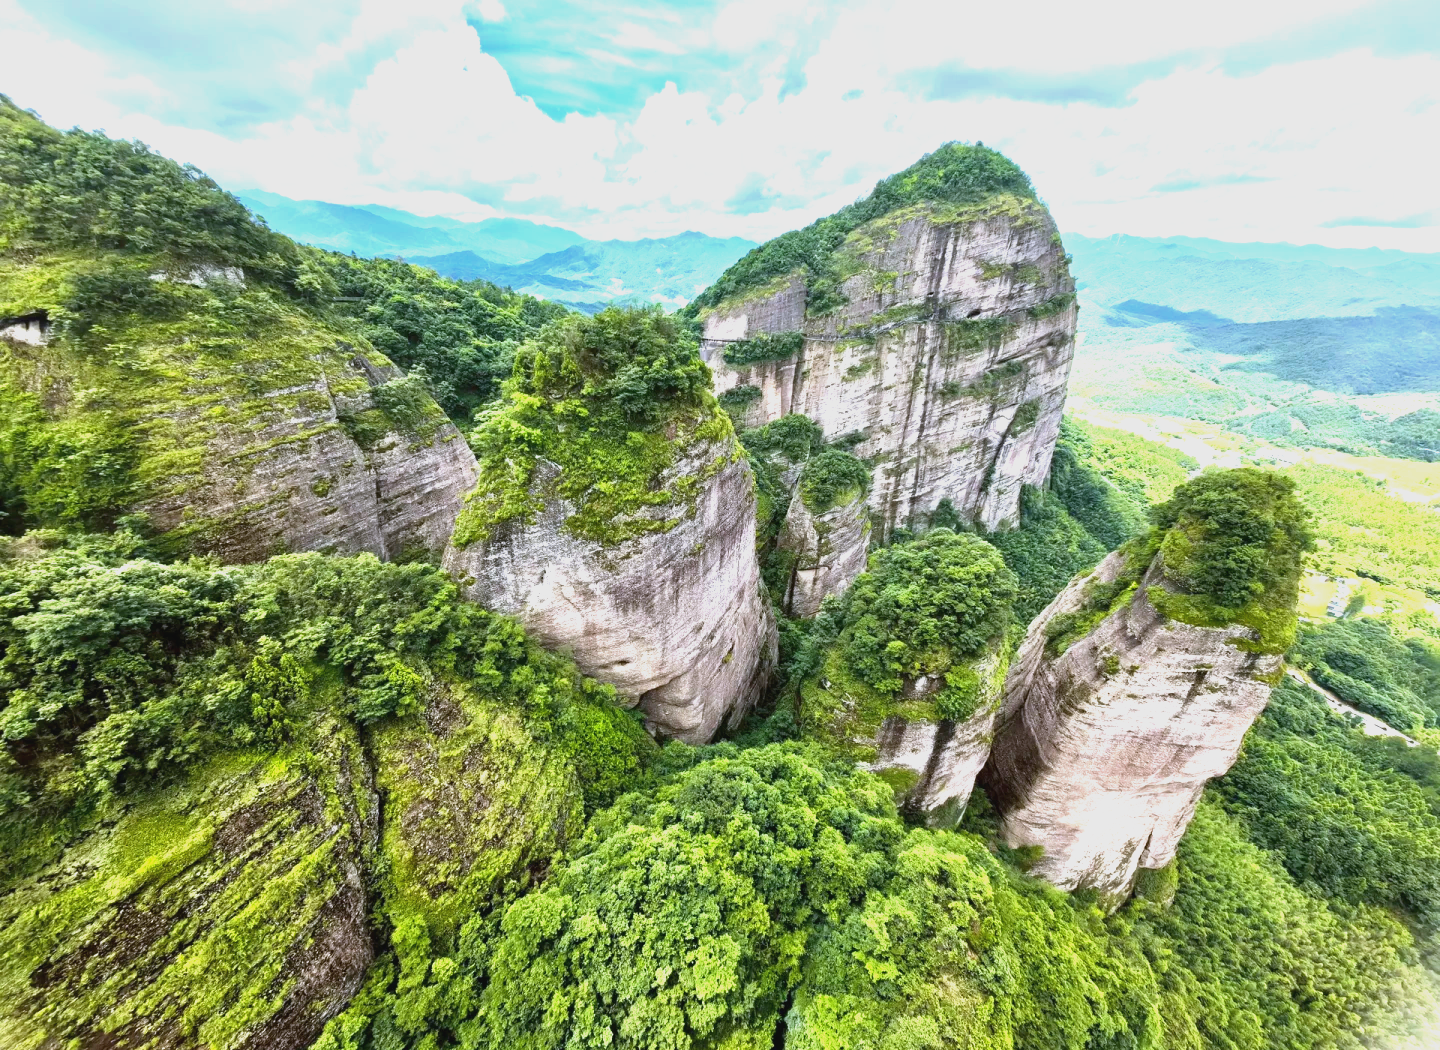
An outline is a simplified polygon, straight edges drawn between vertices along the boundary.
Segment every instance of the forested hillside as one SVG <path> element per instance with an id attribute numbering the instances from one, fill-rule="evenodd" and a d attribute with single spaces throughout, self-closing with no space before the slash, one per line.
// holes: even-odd
<path id="1" fill-rule="evenodd" d="M 1176 630 L 1226 630 L 1237 658 L 1277 658 L 1275 636 L 1241 621 L 1259 605 L 1293 628 L 1295 578 L 1312 530 L 1332 558 L 1346 545 L 1403 577 L 1433 571 L 1427 518 L 1395 536 L 1362 502 L 1250 470 L 1202 474 L 1186 455 L 1123 432 L 1065 422 L 1046 483 L 1018 491 L 1019 519 L 985 531 L 947 499 L 880 532 L 856 512 L 885 467 L 857 439 L 793 413 L 747 428 L 740 399 L 716 400 L 694 331 L 677 317 L 611 308 L 590 319 L 486 283 L 303 247 L 267 228 L 203 174 L 102 134 L 56 131 L 0 98 L 0 991 L 0 1047 L 639 1050 L 1295 1050 L 1433 1046 L 1440 1035 L 1440 760 L 1431 746 L 1367 738 L 1306 684 L 1248 679 L 1274 694 L 1231 771 L 1206 788 L 1173 862 L 1141 871 L 1125 893 L 1064 892 L 1035 876 L 1037 849 L 1008 847 L 1002 800 L 979 790 L 937 814 L 926 810 L 916 782 L 849 729 L 899 712 L 949 732 L 1000 705 L 1000 686 L 1037 613 L 1115 549 L 1132 574 L 1090 588 L 1070 632 L 1153 599 Z M 779 645 L 779 666 L 745 721 L 697 745 L 645 730 L 665 688 L 618 689 L 630 651 L 579 669 L 580 646 L 627 617 L 652 616 L 658 590 L 719 588 L 721 555 L 752 606 L 751 641 Z M 1300 630 L 1289 659 L 1348 701 L 1423 735 L 1440 721 L 1440 626 L 1430 617 L 1361 616 Z M 1031 192 L 1023 173 L 994 151 L 950 144 L 840 220 L 760 251 L 706 302 L 813 264 L 819 295 L 841 296 L 831 250 L 860 224 L 905 208 Z M 512 618 L 466 598 L 484 572 L 518 581 L 584 630 L 551 652 Z M 843 536 L 869 558 L 807 618 L 785 611 L 795 574 L 826 565 Z M 594 630 L 560 577 L 600 589 L 648 564 L 653 536 L 668 544 L 650 585 L 625 588 Z M 750 659 L 725 616 L 695 643 L 720 680 Z M 380 540 L 342 544 L 328 528 L 367 498 Z M 956 353 L 989 354 L 993 343 L 952 322 Z M 501 552 L 453 575 L 443 570 L 464 550 Z M 935 396 L 984 406 L 996 387 Z M 263 537 L 243 548 L 206 544 L 221 533 Z M 813 530 L 811 546 L 784 532 L 790 513 Z M 649 620 L 678 639 L 695 618 Z M 1033 215 L 1023 227 L 1061 254 Z M 234 508 L 263 481 L 267 501 Z M 1020 307 L 1014 323 L 1056 323 Z M 834 702 L 846 687 L 872 708 Z M 1064 647 L 1059 630 L 1029 650 Z"/>

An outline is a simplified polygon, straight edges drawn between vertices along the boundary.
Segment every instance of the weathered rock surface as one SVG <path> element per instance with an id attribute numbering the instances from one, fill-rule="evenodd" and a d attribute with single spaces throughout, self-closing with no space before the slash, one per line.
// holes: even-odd
<path id="1" fill-rule="evenodd" d="M 373 956 L 364 870 L 376 847 L 378 808 L 356 732 L 343 723 L 329 722 L 305 762 L 238 757 L 222 758 L 180 786 L 129 810 L 116 823 L 93 830 L 49 866 L 0 895 L 0 1047 L 77 1045 L 115 1048 L 212 1046 L 229 1050 L 300 1050 L 313 1042 L 325 1024 L 358 990 Z"/>
<path id="2" fill-rule="evenodd" d="M 49 340 L 50 324 L 48 315 L 45 311 L 37 310 L 18 317 L 0 317 L 0 340 L 6 340 L 14 343 L 35 346 L 44 346 Z"/>
<path id="3" fill-rule="evenodd" d="M 699 743 L 710 739 L 723 724 L 736 724 L 763 691 L 777 660 L 776 625 L 761 584 L 754 540 L 756 504 L 750 468 L 731 439 L 700 443 L 686 450 L 668 472 L 663 488 L 686 475 L 699 481 L 693 504 L 670 530 L 649 533 L 615 547 L 579 538 L 564 527 L 575 507 L 550 490 L 558 468 L 541 462 L 530 489 L 545 498 L 544 510 L 532 525 L 515 519 L 498 526 L 490 537 L 462 548 L 450 545 L 443 566 L 461 580 L 464 594 L 487 607 L 519 618 L 543 646 L 568 652 L 584 674 L 616 686 L 618 692 L 639 706 L 654 733 Z M 644 508 L 666 519 L 673 507 Z M 723 467 L 712 474 L 708 469 L 723 457 Z"/>
<path id="4" fill-rule="evenodd" d="M 791 413 L 803 413 L 820 423 L 828 436 L 864 432 L 854 454 L 878 464 L 869 500 L 884 531 L 928 513 L 947 497 L 963 517 L 992 529 L 1017 519 L 1020 488 L 1045 480 L 1061 417 L 1073 349 L 1075 324 L 1074 285 L 1054 223 L 1039 202 L 1006 197 L 981 210 L 922 205 L 892 213 L 855 230 L 842 247 L 846 304 L 821 317 L 806 316 L 806 281 L 798 275 L 721 304 L 704 315 L 702 353 L 714 371 L 717 393 L 748 386 L 758 389 L 740 413 L 749 427 Z M 724 352 L 739 340 L 803 331 L 803 345 L 790 357 L 731 367 Z"/>
<path id="5" fill-rule="evenodd" d="M 407 426 L 396 425 L 375 403 L 375 391 L 404 379 L 398 369 L 375 354 L 352 353 L 340 377 L 321 371 L 309 385 L 272 392 L 271 401 L 251 404 L 243 425 L 216 428 L 208 442 L 204 461 L 183 488 L 145 496 L 137 506 L 160 530 L 193 537 L 191 546 L 233 562 L 258 560 L 278 552 L 321 551 L 343 554 L 370 552 L 384 559 L 420 556 L 437 558 L 444 552 L 464 495 L 476 483 L 476 459 L 461 435 L 433 403 L 423 406 L 424 416 Z"/>
<path id="6" fill-rule="evenodd" d="M 1148 586 L 1170 587 L 1156 557 L 1133 596 L 1057 657 L 1046 655 L 1046 628 L 1056 616 L 1083 608 L 1091 582 L 1113 582 L 1124 569 L 1124 555 L 1112 553 L 1090 576 L 1070 584 L 1032 624 L 1007 677 L 1002 717 L 983 783 L 1004 815 L 1004 833 L 1011 847 L 1040 846 L 1045 851 L 1032 871 L 1065 890 L 1089 886 L 1113 897 L 1128 894 L 1139 868 L 1158 869 L 1170 863 L 1207 780 L 1226 772 L 1234 762 L 1245 733 L 1266 704 L 1281 657 L 1244 651 L 1237 643 L 1253 642 L 1256 633 L 1245 627 L 1207 628 L 1164 619 L 1146 596 Z"/>
<path id="7" fill-rule="evenodd" d="M 778 549 L 792 555 L 794 560 L 783 600 L 785 611 L 792 617 L 810 618 L 817 614 L 825 597 L 842 593 L 865 568 L 871 528 L 869 506 L 864 493 L 859 491 L 851 499 L 815 515 L 807 508 L 800 492 L 797 488 L 788 507 L 784 525 L 778 540 Z"/>
<path id="8" fill-rule="evenodd" d="M 433 946 L 442 953 L 453 951 L 461 924 L 492 909 L 505 893 L 517 893 L 546 872 L 549 864 L 583 828 L 582 789 L 569 762 L 534 740 L 514 711 L 477 697 L 462 685 L 436 685 L 426 703 L 423 718 L 389 721 L 375 730 L 373 740 L 377 784 L 385 805 L 380 847 L 386 873 L 385 885 L 392 922 L 417 913 L 425 922 Z"/>
<path id="9" fill-rule="evenodd" d="M 131 804 L 118 818 L 93 827 L 27 878 L 0 887 L 0 1048 L 78 1046 L 125 1049 L 206 1047 L 222 1050 L 304 1050 L 354 998 L 384 942 L 374 932 L 421 920 L 434 951 L 453 952 L 462 923 L 491 910 L 537 880 L 583 826 L 582 788 L 571 762 L 530 734 L 514 710 L 475 694 L 464 684 L 436 680 L 420 717 L 384 720 L 364 746 L 352 723 L 324 714 L 297 735 L 303 742 L 278 754 L 229 754 L 196 768 L 180 784 Z"/>
<path id="10" fill-rule="evenodd" d="M 146 347 L 121 369 L 77 355 L 27 332 L 50 332 L 32 318 L 22 318 L 0 331 L 0 364 L 9 380 L 38 401 L 51 421 L 102 420 L 125 446 L 114 458 L 133 466 L 128 512 L 145 515 L 164 545 L 178 551 L 214 554 L 229 562 L 249 562 L 287 551 L 369 552 L 386 559 L 442 555 L 465 493 L 476 483 L 476 460 L 462 437 L 424 390 L 374 351 L 361 351 L 320 333 L 278 338 L 251 347 L 196 350 L 185 344 Z"/>
<path id="11" fill-rule="evenodd" d="M 1001 703 L 1005 664 L 997 651 L 978 663 L 976 669 L 984 686 L 974 714 L 962 721 L 923 716 L 917 711 L 904 711 L 887 717 L 867 744 L 876 748 L 876 758 L 862 765 L 876 773 L 900 772 L 904 779 L 888 778 L 903 790 L 902 805 L 913 812 L 924 814 L 926 823 L 934 827 L 952 827 L 962 818 L 977 777 L 989 757 L 995 723 Z M 922 701 L 939 689 L 941 682 L 919 682 L 911 685 L 910 696 Z"/>

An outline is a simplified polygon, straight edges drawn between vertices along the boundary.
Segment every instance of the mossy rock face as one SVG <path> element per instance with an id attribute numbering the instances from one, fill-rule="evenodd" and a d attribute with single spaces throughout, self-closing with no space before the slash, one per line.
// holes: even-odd
<path id="1" fill-rule="evenodd" d="M 453 954 L 465 923 L 486 918 L 541 880 L 584 823 L 583 790 L 571 761 L 532 735 L 516 712 L 482 698 L 464 684 L 435 680 L 422 714 L 377 725 L 364 741 L 350 722 L 322 712 L 276 755 L 228 753 L 191 772 L 182 783 L 135 800 L 0 889 L 0 1049 L 26 1050 L 70 1044 L 119 1048 L 204 1046 L 220 1050 L 299 1050 L 312 1044 L 332 1017 L 365 999 L 361 987 L 393 970 L 386 941 L 408 966 L 416 949 Z"/>
<path id="2" fill-rule="evenodd" d="M 158 259 L 69 253 L 0 261 L 0 315 L 41 311 L 54 320 L 47 343 L 36 345 L 0 340 L 0 378 L 14 477 L 26 524 L 104 529 L 126 516 L 142 516 L 167 550 L 214 553 L 230 561 L 251 561 L 282 551 L 321 550 L 395 557 L 416 546 L 438 556 L 476 471 L 472 454 L 420 383 L 406 378 L 382 355 L 274 291 L 233 274 L 167 275 Z M 138 283 L 142 305 L 127 310 L 114 285 Z"/>
<path id="3" fill-rule="evenodd" d="M 146 798 L 84 835 L 43 870 L 5 888 L 0 907 L 0 1046 L 10 1048 L 73 1045 L 114 1047 L 181 1046 L 296 1048 L 308 1046 L 323 1026 L 355 994 L 373 957 L 364 874 L 375 849 L 377 808 L 357 733 L 346 724 L 321 717 L 307 740 L 271 757 L 233 753 L 197 770 L 179 785 Z"/>
<path id="4" fill-rule="evenodd" d="M 381 842 L 386 868 L 387 911 L 393 924 L 413 915 L 424 919 L 432 944 L 451 946 L 462 922 L 519 893 L 544 876 L 551 862 L 585 824 L 581 788 L 571 764 L 534 740 L 515 715 L 476 698 L 463 686 L 446 687 L 433 694 L 423 717 L 384 726 L 374 736 L 373 745 L 385 814 Z"/>

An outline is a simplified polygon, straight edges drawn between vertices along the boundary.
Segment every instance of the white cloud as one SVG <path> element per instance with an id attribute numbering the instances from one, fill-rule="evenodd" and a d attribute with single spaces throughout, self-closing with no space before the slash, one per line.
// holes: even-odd
<path id="1" fill-rule="evenodd" d="M 763 238 L 808 221 L 866 193 L 874 182 L 948 139 L 985 140 L 1025 166 L 1064 228 L 1086 233 L 1193 234 L 1236 240 L 1288 240 L 1440 251 L 1440 226 L 1415 225 L 1434 218 L 1430 155 L 1440 136 L 1440 61 L 1434 56 L 1380 57 L 1363 48 L 1237 74 L 1203 50 L 1259 40 L 1361 6 L 1354 0 L 1315 0 L 1300 11 L 1288 4 L 1224 0 L 1165 19 L 1137 0 L 1112 0 L 1103 7 L 1047 1 L 1028 7 L 1021 27 L 1013 10 L 990 4 L 926 3 L 907 7 L 903 20 L 877 1 L 839 7 L 800 0 L 735 0 L 708 27 L 714 45 L 730 52 L 779 44 L 773 74 L 745 93 L 705 94 L 665 84 L 633 114 L 551 117 L 521 94 L 466 21 L 460 0 L 423 0 L 404 9 L 383 0 L 364 0 L 347 31 L 287 75 L 307 84 L 348 63 L 368 62 L 359 85 L 232 138 L 158 119 L 166 89 L 45 32 L 9 0 L 0 0 L 0 21 L 10 25 L 5 89 L 55 123 L 105 127 L 202 166 L 227 184 L 347 203 L 375 202 L 468 218 L 500 213 L 552 220 L 597 237 L 660 235 L 690 229 Z M 1024 77 L 1134 66 L 1184 52 L 1184 57 L 1127 82 L 1122 105 L 977 95 L 947 99 L 918 95 L 903 75 L 948 63 Z M 680 38 L 624 20 L 605 37 L 606 47 L 672 52 Z M 1346 216 L 1411 223 L 1409 227 L 1332 225 Z M 803 82 L 793 78 L 794 55 L 805 55 Z"/>
<path id="2" fill-rule="evenodd" d="M 476 11 L 481 21 L 487 23 L 498 23 L 504 21 L 507 16 L 507 11 L 501 0 L 479 0 L 476 6 Z"/>

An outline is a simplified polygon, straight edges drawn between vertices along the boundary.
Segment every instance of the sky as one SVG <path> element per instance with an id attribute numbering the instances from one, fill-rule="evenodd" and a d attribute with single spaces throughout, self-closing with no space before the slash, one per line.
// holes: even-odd
<path id="1" fill-rule="evenodd" d="M 1032 0 L 1022 5 L 964 0 L 691 0 L 687 2 L 512 0 L 0 0 L 4 47 L 0 91 L 57 126 L 105 130 L 200 167 L 230 189 L 262 189 L 299 199 L 370 203 L 472 220 L 504 215 L 561 225 L 595 238 L 663 236 L 687 230 L 762 240 L 830 213 L 946 141 L 984 141 L 1024 167 L 1063 230 L 1098 236 L 1120 233 L 1440 251 L 1440 3 L 1435 0 L 1086 0 Z"/>

